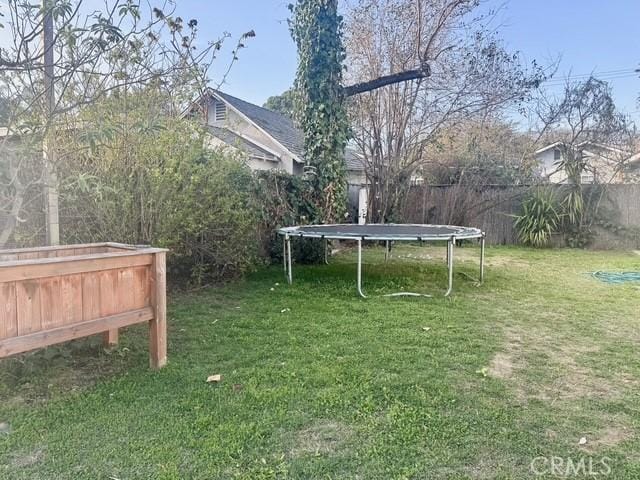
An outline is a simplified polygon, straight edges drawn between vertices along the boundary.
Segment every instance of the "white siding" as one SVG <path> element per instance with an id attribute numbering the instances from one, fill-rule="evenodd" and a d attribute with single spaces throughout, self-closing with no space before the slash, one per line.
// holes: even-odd
<path id="1" fill-rule="evenodd" d="M 213 99 L 209 105 L 208 117 L 210 125 L 214 126 L 227 128 L 235 133 L 248 139 L 274 153 L 281 160 L 278 162 L 268 162 L 254 159 L 247 163 L 253 169 L 257 169 L 264 170 L 276 168 L 281 169 L 291 174 L 296 173 L 297 167 L 292 155 L 269 136 L 249 122 L 230 107 L 227 107 L 227 115 L 224 121 L 216 121 L 214 102 Z"/>

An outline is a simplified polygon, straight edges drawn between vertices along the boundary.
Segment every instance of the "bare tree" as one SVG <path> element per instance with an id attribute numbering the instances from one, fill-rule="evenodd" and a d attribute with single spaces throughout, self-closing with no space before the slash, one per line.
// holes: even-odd
<path id="1" fill-rule="evenodd" d="M 534 62 L 528 70 L 518 56 L 506 51 L 495 33 L 488 28 L 489 18 L 475 13 L 480 1 L 473 0 L 362 0 L 349 8 L 346 17 L 348 76 L 353 79 L 372 78 L 386 78 L 408 70 L 411 65 L 422 65 L 428 75 L 400 83 L 394 83 L 351 98 L 350 107 L 355 142 L 365 161 L 370 190 L 370 221 L 386 221 L 393 214 L 416 172 L 426 160 L 427 149 L 442 129 L 473 118 L 489 118 L 502 108 L 524 100 L 530 90 L 537 87 L 544 78 L 544 73 Z"/>
<path id="2" fill-rule="evenodd" d="M 605 192 L 605 188 L 585 190 L 583 183 L 594 183 L 604 187 L 608 184 L 624 180 L 624 171 L 634 151 L 635 128 L 626 116 L 617 110 L 608 83 L 593 77 L 581 82 L 566 81 L 563 93 L 559 98 L 542 94 L 539 98 L 534 110 L 539 124 L 539 131 L 553 141 L 560 154 L 560 159 L 553 174 L 567 185 L 563 200 L 563 208 L 566 214 L 565 229 L 574 237 L 577 247 L 587 243 L 592 225 L 597 218 L 598 209 Z"/>

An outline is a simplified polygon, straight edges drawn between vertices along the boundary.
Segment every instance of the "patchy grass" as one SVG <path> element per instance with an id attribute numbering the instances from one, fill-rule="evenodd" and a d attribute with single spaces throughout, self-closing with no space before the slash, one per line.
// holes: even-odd
<path id="1" fill-rule="evenodd" d="M 585 273 L 596 270 L 640 269 L 640 257 L 632 253 L 490 248 L 487 253 L 487 283 L 481 287 L 458 273 L 452 298 L 357 298 L 355 291 L 355 264 L 349 251 L 326 266 L 296 266 L 294 286 L 285 285 L 280 267 L 263 270 L 245 282 L 170 299 L 169 365 L 159 373 L 147 370 L 145 330 L 137 326 L 122 333 L 119 348 L 105 352 L 95 337 L 0 361 L 0 479 L 67 479 L 362 478 L 497 479 L 555 478 L 550 475 L 535 476 L 529 465 L 538 456 L 593 460 L 596 469 L 606 456 L 613 479 L 639 479 L 640 394 L 639 329 L 640 284 L 608 285 L 593 280 Z M 383 264 L 381 248 L 366 250 L 365 289 L 371 296 L 407 289 L 439 293 L 447 282 L 441 248 L 408 246 L 397 250 L 393 262 Z M 457 248 L 458 271 L 473 277 L 477 272 L 477 249 Z M 223 374 L 221 384 L 206 384 L 208 374 Z"/>

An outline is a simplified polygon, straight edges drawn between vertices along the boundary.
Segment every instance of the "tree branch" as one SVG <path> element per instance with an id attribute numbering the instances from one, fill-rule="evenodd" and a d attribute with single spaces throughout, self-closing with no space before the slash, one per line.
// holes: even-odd
<path id="1" fill-rule="evenodd" d="M 344 87 L 344 95 L 348 97 L 381 88 L 388 85 L 414 80 L 426 78 L 430 76 L 430 69 L 429 65 L 425 65 L 420 69 L 415 69 L 383 76 L 368 81 L 355 84 L 350 86 Z"/>

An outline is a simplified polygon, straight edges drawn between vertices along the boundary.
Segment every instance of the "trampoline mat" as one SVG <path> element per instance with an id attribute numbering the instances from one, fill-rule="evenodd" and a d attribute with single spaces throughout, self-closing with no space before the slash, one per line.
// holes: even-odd
<path id="1" fill-rule="evenodd" d="M 453 236 L 460 238 L 478 238 L 482 236 L 482 232 L 478 228 L 456 226 L 411 224 L 369 224 L 365 225 L 349 224 L 339 224 L 337 225 L 314 225 L 282 228 L 279 233 L 302 236 L 347 237 L 375 239 L 408 239 L 412 240 L 424 238 L 433 239 L 447 239 Z"/>

